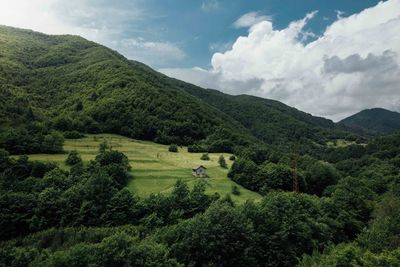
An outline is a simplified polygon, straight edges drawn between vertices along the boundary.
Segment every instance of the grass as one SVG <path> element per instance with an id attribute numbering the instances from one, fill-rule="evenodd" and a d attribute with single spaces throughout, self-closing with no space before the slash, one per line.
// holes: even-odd
<path id="1" fill-rule="evenodd" d="M 345 147 L 350 145 L 357 144 L 355 141 L 350 141 L 342 139 L 338 139 L 334 141 L 328 141 L 327 144 L 328 147 Z"/>
<path id="2" fill-rule="evenodd" d="M 188 153 L 186 147 L 179 147 L 178 153 L 168 152 L 168 146 L 146 141 L 140 141 L 116 135 L 106 134 L 99 135 L 90 135 L 81 139 L 66 139 L 64 147 L 64 151 L 76 150 L 79 152 L 84 162 L 94 159 L 98 152 L 99 144 L 105 140 L 112 146 L 112 149 L 121 151 L 128 156 L 132 169 L 131 173 L 133 178 L 127 186 L 130 191 L 141 197 L 145 197 L 153 193 L 167 193 L 171 191 L 178 178 L 186 181 L 190 187 L 199 179 L 205 180 L 207 185 L 207 193 L 212 194 L 216 192 L 223 196 L 227 194 L 231 194 L 232 199 L 238 203 L 242 203 L 250 199 L 257 200 L 261 199 L 260 195 L 244 188 L 230 180 L 227 176 L 228 169 L 221 168 L 218 163 L 219 153 L 209 153 L 210 160 L 206 161 L 200 160 L 202 153 Z M 57 163 L 61 168 L 68 169 L 64 162 L 68 154 L 33 154 L 28 157 L 33 160 Z M 192 167 L 200 164 L 206 167 L 209 178 L 197 178 L 192 176 L 191 171 Z M 235 185 L 239 188 L 240 195 L 232 195 L 232 186 Z M 232 163 L 229 158 L 232 154 L 223 154 L 227 162 L 229 168 Z"/>

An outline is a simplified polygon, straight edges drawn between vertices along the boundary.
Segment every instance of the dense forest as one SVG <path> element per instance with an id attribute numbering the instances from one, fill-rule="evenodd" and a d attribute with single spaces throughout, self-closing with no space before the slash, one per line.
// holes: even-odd
<path id="1" fill-rule="evenodd" d="M 340 121 L 339 124 L 348 127 L 354 131 L 363 132 L 367 131 L 371 134 L 377 135 L 384 134 L 389 134 L 394 133 L 400 130 L 400 113 L 392 111 L 387 110 L 382 108 L 374 108 L 361 111 L 355 114 Z"/>
<path id="2" fill-rule="evenodd" d="M 114 51 L 76 36 L 51 36 L 31 31 L 0 26 L 0 266 L 400 266 L 400 133 L 376 137 L 376 132 L 336 124 L 329 120 L 313 116 L 275 101 L 245 95 L 232 96 L 210 89 L 205 89 L 167 77 L 138 62 L 128 60 Z M 83 162 L 77 151 L 63 151 L 64 139 L 80 138 L 89 133 L 112 133 L 169 145 L 174 154 L 180 145 L 187 145 L 189 152 L 227 152 L 235 154 L 228 176 L 231 180 L 263 196 L 262 201 L 237 204 L 229 196 L 206 194 L 207 182 L 200 179 L 193 187 L 178 179 L 171 193 L 153 194 L 145 198 L 140 198 L 125 188 L 136 165 L 130 165 L 126 155 L 105 145 L 99 147 L 94 160 Z M 32 161 L 25 155 L 36 153 L 69 153 L 66 162 L 68 171 L 54 164 Z M 293 192 L 293 174 L 296 166 L 300 192 Z"/>

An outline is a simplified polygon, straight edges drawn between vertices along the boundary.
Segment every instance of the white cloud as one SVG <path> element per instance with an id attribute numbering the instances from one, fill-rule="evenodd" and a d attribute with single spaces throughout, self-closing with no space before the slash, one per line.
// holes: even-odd
<path id="1" fill-rule="evenodd" d="M 104 0 L 0 0 L 0 24 L 22 28 L 30 29 L 50 34 L 75 34 L 110 47 L 119 51 L 128 58 L 135 59 L 154 66 L 160 66 L 174 61 L 183 59 L 185 54 L 177 45 L 159 40 L 144 40 L 137 37 L 133 38 L 125 36 L 128 30 L 131 36 L 134 31 L 139 37 L 143 32 L 138 23 L 147 18 L 156 16 L 156 14 L 149 13 L 138 5 L 138 1 L 126 0 L 117 0 L 111 2 Z"/>
<path id="2" fill-rule="evenodd" d="M 260 22 L 265 21 L 272 21 L 272 17 L 271 16 L 261 15 L 257 12 L 250 12 L 243 15 L 234 22 L 233 25 L 236 28 L 247 28 L 252 26 Z"/>
<path id="3" fill-rule="evenodd" d="M 219 9 L 220 5 L 218 1 L 219 0 L 203 0 L 202 3 L 201 8 L 204 12 L 208 12 L 213 11 Z"/>
<path id="4" fill-rule="evenodd" d="M 232 48 L 233 42 L 213 42 L 215 43 L 211 43 L 209 46 L 210 51 L 215 52 L 224 52 Z"/>
<path id="5" fill-rule="evenodd" d="M 215 53 L 211 61 L 212 67 L 209 71 L 202 70 L 195 81 L 196 69 L 192 69 L 189 76 L 178 70 L 161 70 L 167 74 L 202 85 L 235 94 L 244 93 L 279 100 L 305 111 L 337 120 L 365 108 L 380 107 L 400 111 L 400 0 L 390 0 L 348 17 L 340 17 L 328 27 L 319 38 L 306 44 L 302 41 L 307 35 L 304 30 L 305 25 L 316 13 L 307 14 L 304 19 L 292 22 L 285 28 L 279 31 L 273 28 L 272 22 L 264 20 L 253 25 L 245 24 L 250 27 L 248 35 L 237 38 L 231 49 L 223 53 Z M 199 81 L 199 77 L 205 77 L 208 82 Z M 215 78 L 210 79 L 205 72 Z"/>
<path id="6" fill-rule="evenodd" d="M 173 61 L 179 61 L 185 59 L 185 54 L 180 48 L 173 44 L 168 42 L 153 42 L 147 41 L 141 38 L 131 38 L 129 39 L 123 39 L 120 41 L 114 41 L 113 46 L 119 51 L 128 57 L 151 65 L 155 65 Z"/>

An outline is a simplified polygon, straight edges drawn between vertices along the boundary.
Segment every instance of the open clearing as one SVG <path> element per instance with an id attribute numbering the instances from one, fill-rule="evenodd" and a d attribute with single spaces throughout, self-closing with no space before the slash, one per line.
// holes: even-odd
<path id="1" fill-rule="evenodd" d="M 190 187 L 199 179 L 205 180 L 207 185 L 207 193 L 211 194 L 216 192 L 223 196 L 230 193 L 233 200 L 240 203 L 244 202 L 249 199 L 258 200 L 261 198 L 259 194 L 246 189 L 230 180 L 227 176 L 228 169 L 224 169 L 219 166 L 218 159 L 221 153 L 209 153 L 210 160 L 206 161 L 200 160 L 202 153 L 188 153 L 186 147 L 180 147 L 178 153 L 174 153 L 168 152 L 168 146 L 147 141 L 143 141 L 131 139 L 117 135 L 105 134 L 99 135 L 87 135 L 87 137 L 80 139 L 66 139 L 64 147 L 64 151 L 76 150 L 79 152 L 84 162 L 94 159 L 98 152 L 99 144 L 105 140 L 112 146 L 112 149 L 120 151 L 128 156 L 132 169 L 131 173 L 133 178 L 128 185 L 129 190 L 140 197 L 145 197 L 153 193 L 167 193 L 171 191 L 177 179 L 181 179 L 186 181 Z M 33 154 L 28 156 L 32 160 L 51 162 L 58 164 L 61 168 L 68 169 L 64 162 L 68 154 Z M 197 178 L 192 176 L 191 171 L 192 167 L 197 165 L 202 165 L 206 167 L 209 178 Z M 233 185 L 237 186 L 241 194 L 237 196 L 231 194 Z M 229 159 L 230 154 L 223 154 L 229 167 L 232 163 Z"/>

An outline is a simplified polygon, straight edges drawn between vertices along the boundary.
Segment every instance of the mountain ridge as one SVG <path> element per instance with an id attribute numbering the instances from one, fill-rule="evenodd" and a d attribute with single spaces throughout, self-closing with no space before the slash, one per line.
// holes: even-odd
<path id="1" fill-rule="evenodd" d="M 27 125 L 32 121 L 37 124 L 29 127 L 25 136 L 32 135 L 32 129 L 44 128 L 50 130 L 70 131 L 74 130 L 91 133 L 114 133 L 137 139 L 150 140 L 160 143 L 169 144 L 174 143 L 187 145 L 198 143 L 207 150 L 215 152 L 232 152 L 239 146 L 262 143 L 288 147 L 301 136 L 305 143 L 311 144 L 316 142 L 323 146 L 330 139 L 344 138 L 352 134 L 336 129 L 332 121 L 311 115 L 288 106 L 278 101 L 243 95 L 233 96 L 214 90 L 205 89 L 164 75 L 139 62 L 127 59 L 115 51 L 75 35 L 50 35 L 0 25 L 0 74 L 0 93 L 3 104 L 0 110 L 0 127 L 11 127 Z"/>
<path id="2" fill-rule="evenodd" d="M 344 125 L 357 131 L 365 131 L 369 132 L 374 135 L 391 134 L 400 131 L 400 113 L 382 108 L 377 107 L 363 110 L 352 115 L 340 121 L 338 124 Z"/>

